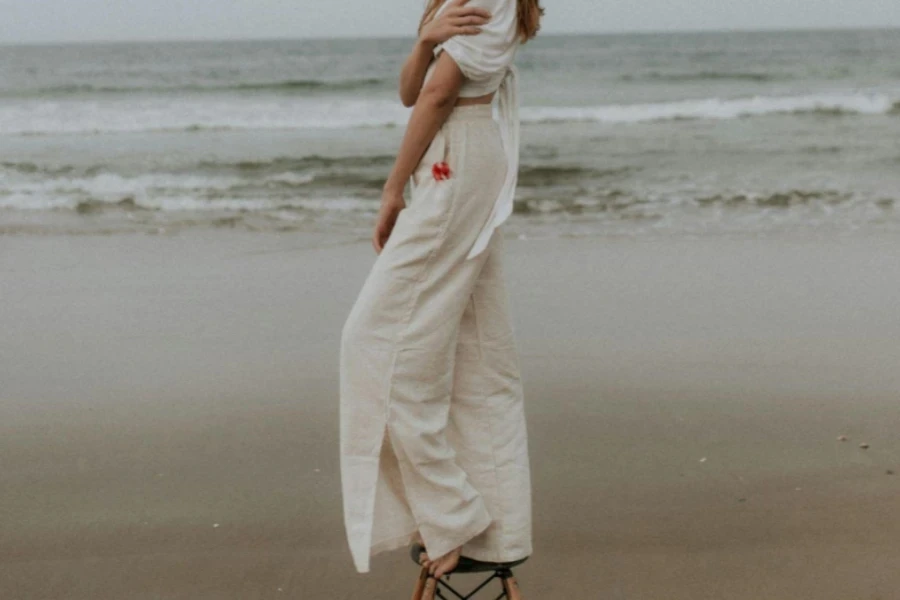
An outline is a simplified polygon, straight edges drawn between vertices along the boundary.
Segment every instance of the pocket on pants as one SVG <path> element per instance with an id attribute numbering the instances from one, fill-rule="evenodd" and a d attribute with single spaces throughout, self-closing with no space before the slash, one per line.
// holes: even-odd
<path id="1" fill-rule="evenodd" d="M 413 188 L 419 187 L 429 179 L 433 180 L 432 167 L 436 162 L 441 162 L 446 160 L 448 153 L 448 142 L 447 137 L 442 126 L 438 131 L 426 150 L 413 172 L 412 179 Z"/>
<path id="2" fill-rule="evenodd" d="M 454 200 L 459 178 L 451 146 L 449 133 L 443 127 L 435 136 L 413 173 L 409 206 L 402 212 L 407 212 L 406 218 L 409 226 L 413 227 L 418 235 L 428 235 L 441 239 L 453 212 Z M 449 178 L 437 180 L 432 172 L 433 164 L 446 161 L 450 168 Z"/>

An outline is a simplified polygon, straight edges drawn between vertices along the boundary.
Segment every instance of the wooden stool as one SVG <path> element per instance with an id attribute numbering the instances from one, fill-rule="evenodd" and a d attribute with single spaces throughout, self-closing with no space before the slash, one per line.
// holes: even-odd
<path id="1" fill-rule="evenodd" d="M 525 562 L 527 557 L 516 561 L 503 563 L 483 562 L 462 556 L 454 570 L 446 575 L 448 580 L 451 573 L 491 573 L 491 575 L 467 595 L 463 595 L 452 587 L 448 582 L 430 577 L 427 568 L 422 567 L 411 600 L 432 600 L 436 598 L 450 600 L 443 594 L 444 590 L 453 593 L 453 597 L 463 600 L 467 600 L 472 598 L 494 580 L 499 578 L 503 592 L 494 599 L 523 600 L 511 569 Z M 410 551 L 411 558 L 416 564 L 420 564 L 419 558 L 421 554 L 426 552 L 424 546 L 417 544 L 412 544 Z"/>

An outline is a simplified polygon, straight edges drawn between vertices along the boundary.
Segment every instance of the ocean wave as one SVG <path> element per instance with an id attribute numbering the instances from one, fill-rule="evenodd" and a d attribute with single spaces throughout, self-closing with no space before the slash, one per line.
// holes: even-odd
<path id="1" fill-rule="evenodd" d="M 27 162 L 0 164 L 0 208 L 31 211 L 72 210 L 82 215 L 113 210 L 185 211 L 232 210 L 256 212 L 286 207 L 308 210 L 336 210 L 335 199 L 351 189 L 358 200 L 368 202 L 379 197 L 386 175 L 386 167 L 379 170 L 339 168 L 335 170 L 292 168 L 297 166 L 326 162 L 341 164 L 341 159 L 326 160 L 322 157 L 264 160 L 250 171 L 240 171 L 244 163 L 203 163 L 206 168 L 190 163 L 170 171 L 153 171 L 141 173 L 120 173 L 98 165 L 84 167 L 48 165 L 42 166 Z M 362 157 L 347 157 L 353 162 Z"/>
<path id="2" fill-rule="evenodd" d="M 731 72 L 709 71 L 674 73 L 653 71 L 644 73 L 622 75 L 619 80 L 627 82 L 636 82 L 685 83 L 719 81 L 742 81 L 760 83 L 790 80 L 791 76 L 779 73 L 770 73 L 749 71 L 745 72 Z"/>
<path id="3" fill-rule="evenodd" d="M 42 165 L 31 162 L 18 162 L 4 161 L 0 163 L 0 169 L 28 175 L 39 175 L 55 177 L 72 174 L 80 169 L 73 165 Z M 98 167 L 90 167 L 88 171 L 95 171 Z"/>
<path id="4" fill-rule="evenodd" d="M 82 193 L 73 197 L 55 196 L 36 197 L 32 195 L 22 194 L 0 197 L 0 208 L 34 211 L 72 211 L 83 216 L 112 212 L 146 212 L 169 213 L 198 212 L 272 213 L 282 211 L 294 212 L 343 213 L 349 212 L 372 213 L 377 212 L 378 200 L 373 198 L 337 196 L 333 197 L 249 198 L 193 195 L 169 189 L 166 194 L 152 196 L 140 192 L 86 197 Z M 514 206 L 514 213 L 523 216 L 557 214 L 578 215 L 594 213 L 621 213 L 671 211 L 673 206 L 666 202 L 660 202 L 617 188 L 609 188 L 589 195 L 557 194 L 544 189 L 535 194 L 526 192 L 518 197 Z M 884 209 L 891 209 L 898 201 L 890 198 L 882 198 L 863 200 L 850 193 L 831 190 L 803 190 L 798 189 L 767 193 L 720 194 L 685 198 L 681 201 L 700 207 L 783 209 L 814 205 L 834 206 L 862 202 Z"/>
<path id="5" fill-rule="evenodd" d="M 379 190 L 383 187 L 389 168 L 395 162 L 395 155 L 360 155 L 334 156 L 308 155 L 297 157 L 277 157 L 269 160 L 229 162 L 204 161 L 195 167 L 199 172 L 221 174 L 235 174 L 246 179 L 249 185 L 262 185 L 268 187 L 299 188 L 307 191 L 320 190 L 324 188 L 370 190 Z"/>
<path id="6" fill-rule="evenodd" d="M 77 208 L 82 202 L 100 202 L 112 204 L 128 200 L 135 208 L 164 209 L 171 198 L 190 198 L 200 206 L 211 205 L 215 199 L 240 186 L 245 181 L 238 177 L 207 176 L 194 173 L 146 173 L 134 175 L 99 171 L 96 167 L 85 170 L 91 172 L 61 173 L 55 177 L 38 172 L 21 177 L 5 177 L 0 188 L 0 208 L 27 210 L 52 210 L 59 209 L 90 210 L 90 204 Z"/>
<path id="7" fill-rule="evenodd" d="M 13 193 L 52 196 L 80 194 L 90 197 L 99 195 L 115 199 L 134 193 L 151 194 L 176 190 L 198 194 L 211 198 L 232 195 L 256 195 L 277 194 L 279 189 L 314 194 L 329 190 L 353 189 L 368 194 L 381 189 L 396 157 L 387 154 L 332 156 L 314 154 L 300 157 L 276 157 L 266 160 L 189 162 L 177 167 L 131 175 L 116 173 L 114 165 L 95 165 L 38 164 L 31 162 L 0 162 L 0 177 L 5 173 L 18 178 L 17 182 L 8 181 L 0 187 L 0 195 Z M 556 186 L 580 186 L 587 182 L 607 181 L 629 176 L 640 168 L 632 166 L 601 168 L 561 164 L 523 164 L 520 168 L 518 181 L 521 188 L 542 188 Z"/>
<path id="8" fill-rule="evenodd" d="M 253 96 L 248 98 L 230 98 L 203 100 L 195 98 L 147 98 L 140 100 L 98 102 L 64 101 L 56 102 L 10 103 L 0 105 L 0 134 L 17 135 L 91 134 L 142 132 L 192 132 L 242 130 L 285 130 L 373 128 L 404 126 L 411 110 L 389 99 L 339 99 L 319 100 L 309 97 L 302 97 L 288 103 L 271 98 Z M 828 116 L 900 114 L 900 99 L 881 93 L 858 92 L 793 96 L 761 96 L 727 99 L 711 98 L 658 103 L 606 105 L 578 107 L 553 106 L 547 107 L 525 106 L 520 111 L 522 123 L 585 122 L 620 124 L 695 119 L 722 120 L 783 114 Z"/>
<path id="9" fill-rule="evenodd" d="M 337 129 L 398 126 L 406 124 L 411 110 L 394 100 L 359 97 L 351 99 L 319 99 L 308 96 L 301 96 L 288 102 L 281 98 L 259 95 L 242 97 L 229 96 L 202 98 L 188 96 L 128 98 L 97 100 L 41 100 L 0 103 L 0 134 L 32 136 L 39 135 L 193 132 L 243 130 Z"/>
<path id="10" fill-rule="evenodd" d="M 180 172 L 223 173 L 234 173 L 247 176 L 257 176 L 269 174 L 299 173 L 311 170 L 330 169 L 377 168 L 390 167 L 395 160 L 395 156 L 386 154 L 329 156 L 312 154 L 298 157 L 280 156 L 266 160 L 222 161 L 203 160 L 195 163 L 190 161 L 178 170 Z M 33 162 L 0 161 L 0 170 L 23 175 L 42 176 L 46 177 L 95 176 L 112 167 L 104 164 L 81 165 L 63 164 L 40 164 Z"/>
<path id="11" fill-rule="evenodd" d="M 360 79 L 336 80 L 323 80 L 313 79 L 239 84 L 232 87 L 214 88 L 197 88 L 203 91 L 209 90 L 216 91 L 227 91 L 232 89 L 240 91 L 301 91 L 312 90 L 345 91 L 376 87 L 386 84 L 386 80 L 379 78 L 362 78 Z"/>
<path id="12" fill-rule="evenodd" d="M 355 167 L 390 166 L 395 160 L 394 155 L 362 155 L 328 156 L 314 154 L 297 157 L 276 157 L 268 160 L 231 162 L 203 161 L 196 165 L 198 169 L 206 171 L 234 171 L 251 174 L 257 174 L 271 172 L 297 171 L 311 169 L 342 167 L 350 168 Z"/>
<path id="13" fill-rule="evenodd" d="M 884 94 L 818 94 L 803 96 L 757 96 L 749 98 L 725 99 L 715 98 L 662 103 L 561 108 L 557 107 L 531 107 L 522 109 L 522 119 L 529 122 L 548 122 L 581 121 L 617 124 L 689 119 L 725 120 L 783 114 L 832 116 L 893 114 L 900 102 Z"/>
<path id="14" fill-rule="evenodd" d="M 889 197 L 868 197 L 836 190 L 810 190 L 798 189 L 768 192 L 724 193 L 705 196 L 681 195 L 677 200 L 646 197 L 630 191 L 612 187 L 586 195 L 559 194 L 548 190 L 541 190 L 537 193 L 519 194 L 514 207 L 514 213 L 525 216 L 550 215 L 556 214 L 576 216 L 603 213 L 622 216 L 665 214 L 676 215 L 689 206 L 692 214 L 695 208 L 746 210 L 747 214 L 761 215 L 765 209 L 786 215 L 792 211 L 818 207 L 850 207 L 856 210 L 871 208 L 882 214 L 897 205 L 897 200 Z"/>
<path id="15" fill-rule="evenodd" d="M 149 207 L 143 206 L 132 197 L 129 196 L 113 202 L 98 200 L 85 200 L 77 201 L 72 208 L 77 214 L 94 214 L 107 211 L 111 209 L 121 210 L 129 212 L 137 210 L 154 210 Z"/>
<path id="16" fill-rule="evenodd" d="M 376 213 L 379 205 L 371 199 L 348 197 L 324 198 L 299 198 L 288 201 L 277 201 L 226 199 L 212 201 L 186 196 L 174 196 L 156 199 L 139 199 L 132 196 L 127 196 L 118 200 L 95 198 L 84 199 L 62 205 L 53 206 L 50 210 L 71 210 L 82 215 L 90 215 L 115 211 L 175 213 L 190 212 L 260 213 L 295 212 L 325 212 L 344 213 L 349 212 Z"/>
<path id="17" fill-rule="evenodd" d="M 848 193 L 829 190 L 790 190 L 768 194 L 739 194 L 729 195 L 721 194 L 696 198 L 697 204 L 703 206 L 717 205 L 730 207 L 747 206 L 778 208 L 788 208 L 792 206 L 805 205 L 813 203 L 820 203 L 830 205 L 842 204 L 853 200 L 854 196 Z"/>
<path id="18" fill-rule="evenodd" d="M 293 171 L 282 167 L 299 164 L 303 159 L 276 158 L 266 161 L 208 163 L 204 172 L 100 173 L 94 176 L 79 176 L 66 172 L 50 178 L 32 163 L 6 163 L 7 172 L 0 171 L 0 236 L 6 223 L 37 223 L 58 218 L 68 224 L 81 223 L 86 231 L 113 225 L 130 230 L 142 227 L 233 226 L 241 224 L 256 230 L 278 230 L 292 227 L 343 230 L 359 226 L 367 229 L 378 210 L 382 179 L 365 170 Z M 594 168 L 578 165 L 551 165 L 530 163 L 526 157 L 514 207 L 515 216 L 523 223 L 555 223 L 569 225 L 639 224 L 661 230 L 676 229 L 685 221 L 750 231 L 755 223 L 765 228 L 787 223 L 830 223 L 853 228 L 858 223 L 882 224 L 897 221 L 900 198 L 839 189 L 815 188 L 699 190 L 693 186 L 656 189 L 652 186 L 636 185 L 630 174 L 640 171 L 639 167 Z M 311 161 L 332 161 L 323 156 L 312 156 Z M 181 168 L 196 170 L 198 163 L 193 162 Z M 63 172 L 66 167 L 47 167 Z"/>
<path id="19" fill-rule="evenodd" d="M 556 165 L 526 165 L 520 165 L 518 177 L 518 185 L 525 187 L 537 187 L 554 186 L 570 184 L 580 184 L 586 181 L 623 177 L 633 173 L 638 169 L 634 167 L 626 167 L 606 169 L 600 169 L 578 166 Z"/>
<path id="20" fill-rule="evenodd" d="M 9 98 L 27 98 L 60 97 L 87 95 L 167 94 L 188 93 L 268 92 L 283 93 L 322 92 L 343 92 L 380 87 L 388 83 L 385 79 L 369 77 L 363 78 L 336 80 L 322 79 L 301 79 L 272 81 L 233 83 L 222 85 L 211 84 L 205 85 L 192 84 L 174 85 L 160 85 L 108 86 L 92 84 L 66 84 L 32 89 L 0 91 L 0 97 Z"/>

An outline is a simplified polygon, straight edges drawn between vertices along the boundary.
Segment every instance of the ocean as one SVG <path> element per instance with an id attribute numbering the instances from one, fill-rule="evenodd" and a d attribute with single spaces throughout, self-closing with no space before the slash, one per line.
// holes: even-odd
<path id="1" fill-rule="evenodd" d="M 543 35 L 522 47 L 519 54 L 522 130 L 521 165 L 515 211 L 506 228 L 521 236 L 765 234 L 793 230 L 838 234 L 900 227 L 900 29 L 607 35 Z M 413 40 L 396 39 L 154 43 L 0 47 L 0 235 L 100 234 L 114 232 L 167 233 L 195 227 L 224 227 L 263 231 L 328 232 L 353 238 L 367 237 L 410 110 L 399 103 L 396 78 Z"/>

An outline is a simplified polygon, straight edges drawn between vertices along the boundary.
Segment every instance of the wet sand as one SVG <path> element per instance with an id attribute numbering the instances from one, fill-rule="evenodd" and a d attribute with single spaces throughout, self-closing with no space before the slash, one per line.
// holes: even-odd
<path id="1" fill-rule="evenodd" d="M 817 238 L 784 235 L 767 239 L 510 239 L 507 245 L 508 281 L 525 377 L 534 486 L 535 555 L 517 572 L 527 599 L 885 600 L 896 597 L 900 576 L 900 242 L 888 236 Z M 174 235 L 0 237 L 0 595 L 5 600 L 198 600 L 406 598 L 416 570 L 402 552 L 378 556 L 369 575 L 355 574 L 343 536 L 337 450 L 337 362 L 340 328 L 375 256 L 367 243 L 296 234 L 194 230 Z"/>

